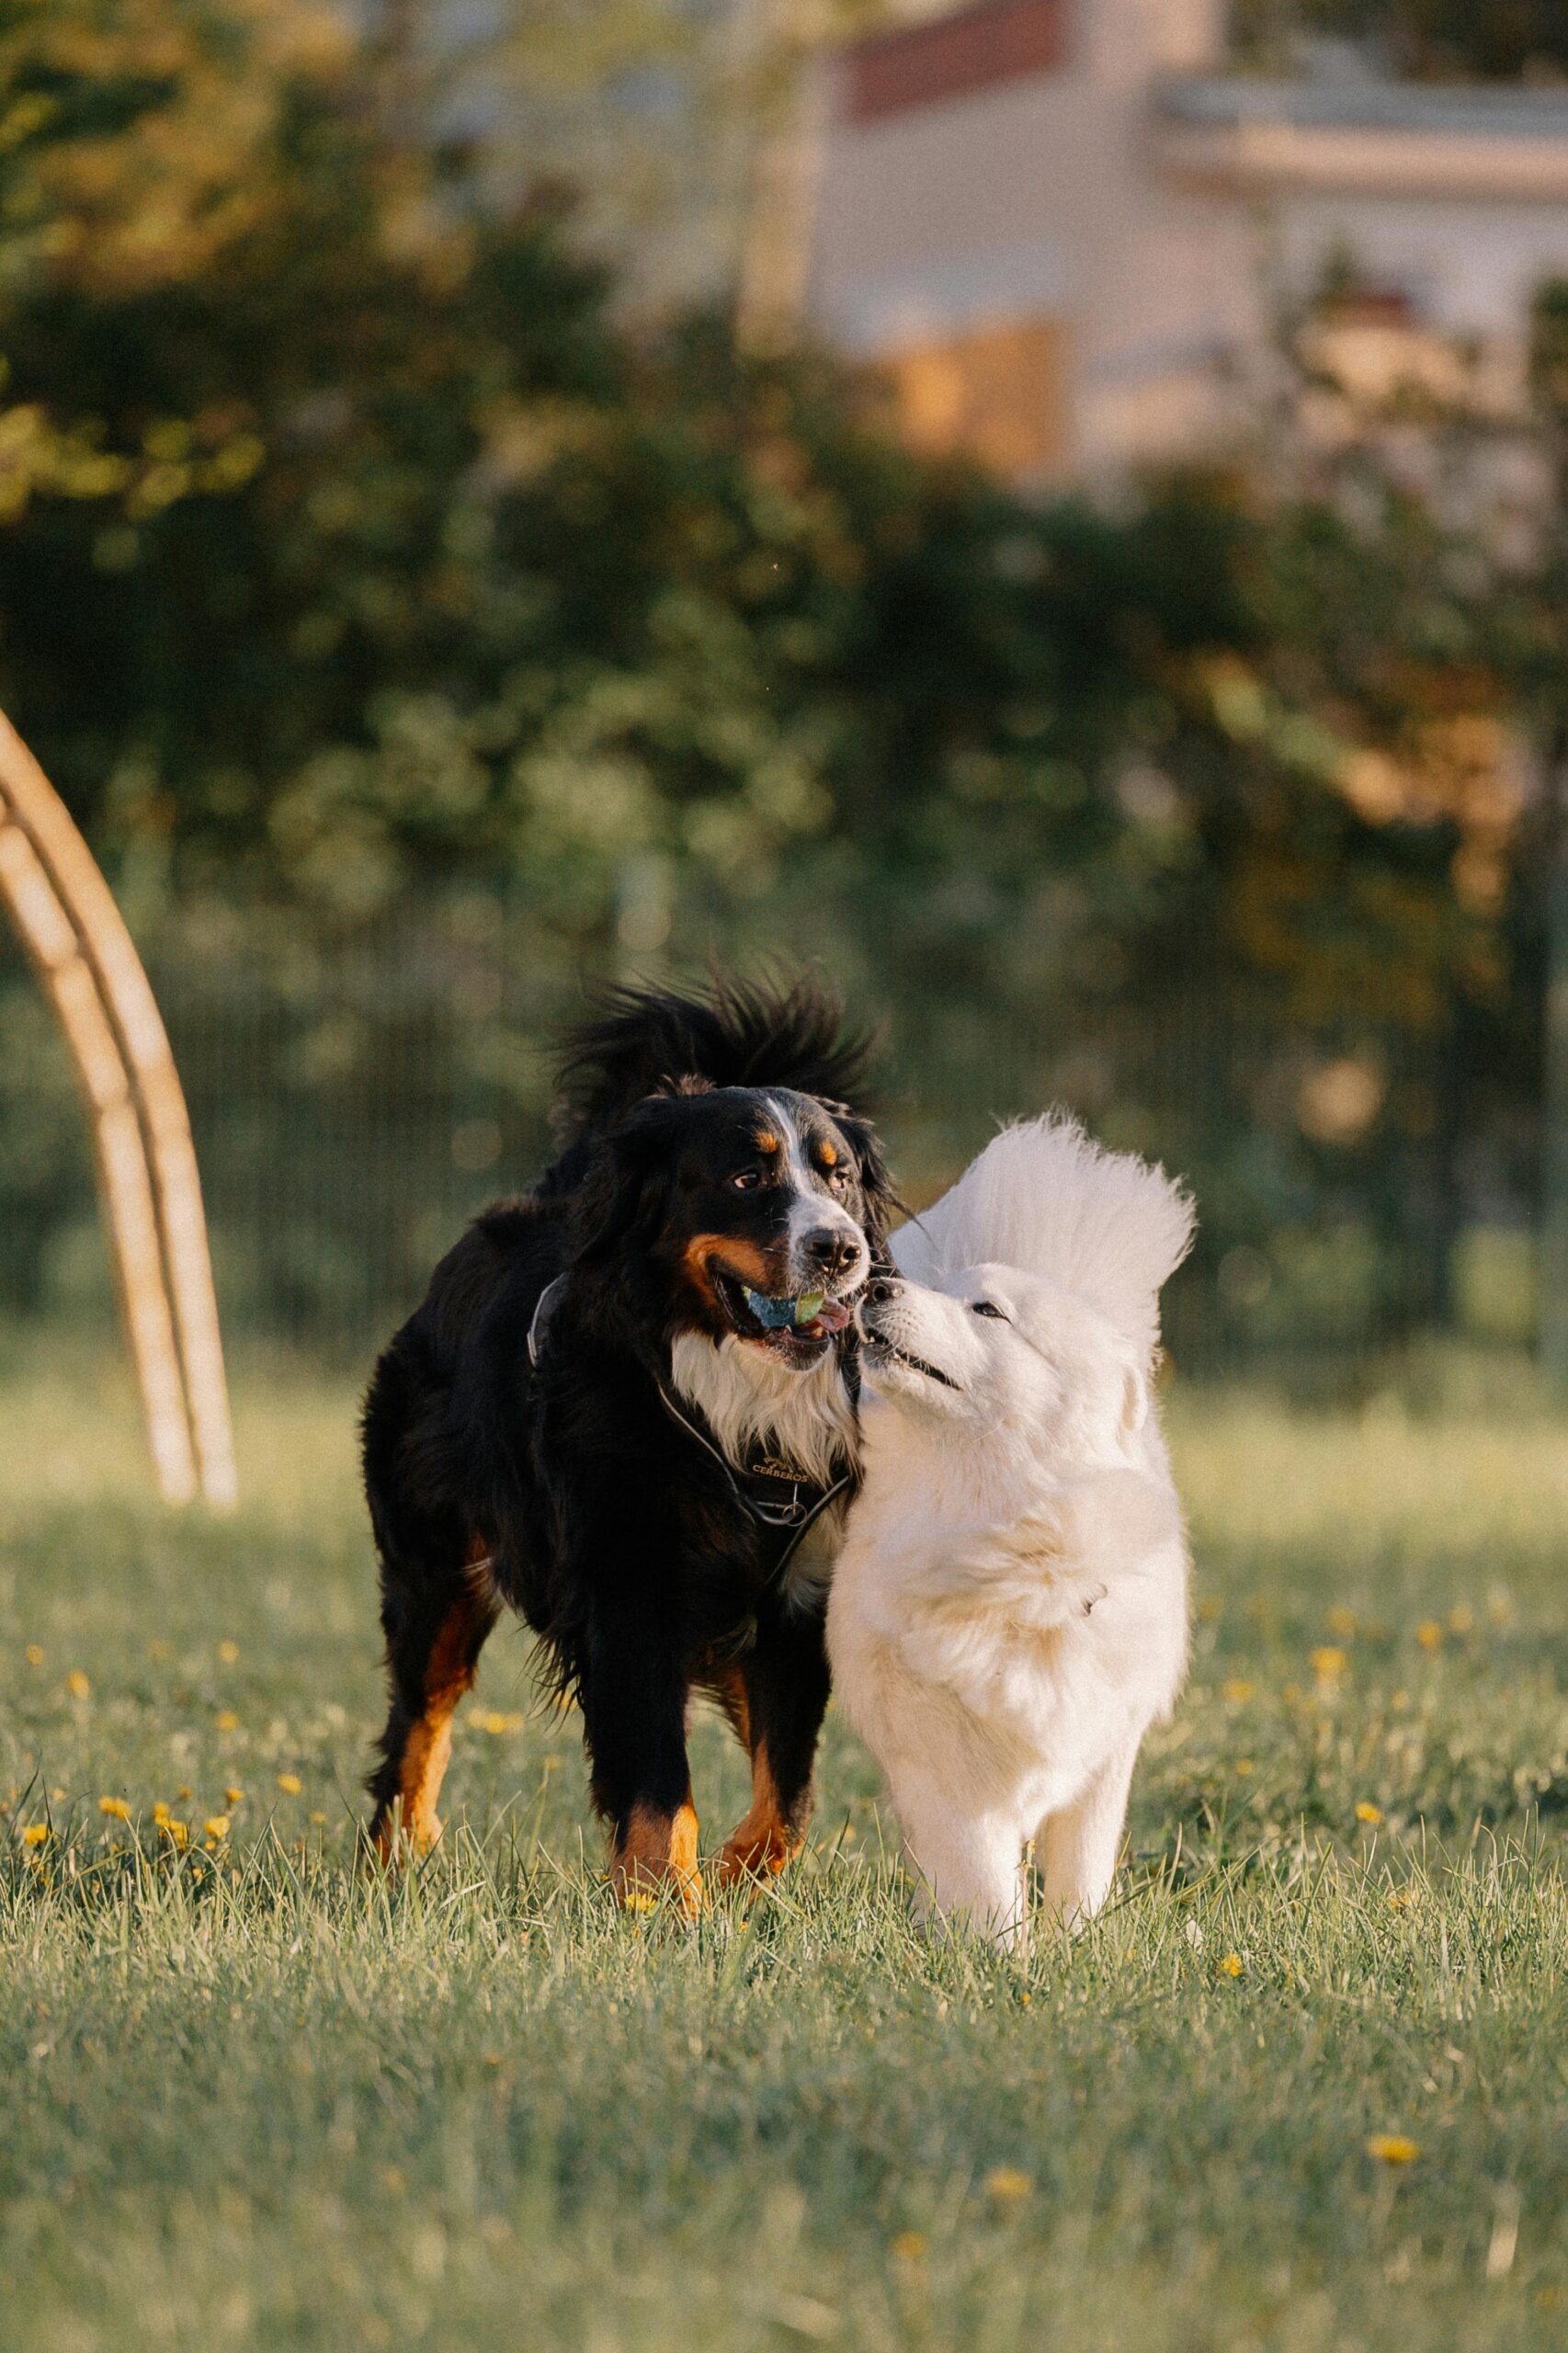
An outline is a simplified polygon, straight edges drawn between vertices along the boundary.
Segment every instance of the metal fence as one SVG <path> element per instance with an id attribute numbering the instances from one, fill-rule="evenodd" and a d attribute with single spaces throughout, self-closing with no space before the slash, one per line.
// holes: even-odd
<path id="1" fill-rule="evenodd" d="M 883 1128 L 912 1201 L 928 1200 L 1002 1119 L 1063 1102 L 1106 1141 L 1148 1152 L 1189 1178 L 1200 1207 L 1200 1245 L 1167 1297 L 1166 1335 L 1178 1360 L 1205 1372 L 1287 1360 L 1343 1382 L 1368 1378 L 1419 1333 L 1461 1326 L 1494 1342 L 1528 1343 L 1534 1310 L 1527 1173 L 1489 1172 L 1485 1199 L 1468 1199 L 1444 1140 L 1440 1069 L 1420 1043 L 1358 1025 L 1292 1026 L 1265 1007 L 1204 1000 L 1177 983 L 1136 1003 L 1062 1002 L 1005 1017 L 985 1004 L 955 1005 L 923 1028 L 890 1023 Z M 484 1201 L 527 1184 L 548 1155 L 551 1035 L 570 1006 L 541 989 L 527 948 L 503 919 L 482 916 L 386 941 L 262 958 L 222 939 L 154 961 L 154 975 L 191 1105 L 226 1326 L 357 1359 L 416 1301 L 433 1262 Z M 0 965 L 0 1284 L 13 1307 L 61 1313 L 105 1291 L 85 1144 L 58 1048 L 17 961 Z"/>

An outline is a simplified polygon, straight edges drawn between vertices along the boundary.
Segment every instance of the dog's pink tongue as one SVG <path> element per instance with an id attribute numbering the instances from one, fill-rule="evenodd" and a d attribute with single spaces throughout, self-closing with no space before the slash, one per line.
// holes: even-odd
<path id="1" fill-rule="evenodd" d="M 833 1300 L 825 1300 L 810 1324 L 802 1328 L 812 1336 L 838 1332 L 847 1326 L 851 1320 L 850 1310 L 840 1302 Z"/>

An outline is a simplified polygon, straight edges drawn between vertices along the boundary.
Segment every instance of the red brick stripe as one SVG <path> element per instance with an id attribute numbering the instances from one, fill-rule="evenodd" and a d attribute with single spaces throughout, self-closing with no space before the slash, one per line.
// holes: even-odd
<path id="1" fill-rule="evenodd" d="M 1064 0 L 982 0 L 983 4 L 935 22 L 867 39 L 847 51 L 846 112 L 851 121 L 871 120 L 1008 80 L 1058 70 L 1064 62 L 1066 36 Z"/>

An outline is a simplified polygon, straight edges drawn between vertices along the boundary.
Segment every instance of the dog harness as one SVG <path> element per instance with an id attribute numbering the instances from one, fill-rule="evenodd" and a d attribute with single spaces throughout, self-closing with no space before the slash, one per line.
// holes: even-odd
<path id="1" fill-rule="evenodd" d="M 739 1468 L 676 1404 L 661 1381 L 654 1384 L 666 1414 L 718 1463 L 736 1501 L 774 1543 L 783 1542 L 767 1571 L 769 1582 L 779 1578 L 811 1528 L 833 1502 L 850 1488 L 853 1475 L 849 1471 L 824 1488 L 805 1471 L 770 1453 L 760 1442 Z M 562 1273 L 540 1294 L 526 1339 L 530 1368 L 538 1370 L 550 1324 L 567 1278 Z"/>

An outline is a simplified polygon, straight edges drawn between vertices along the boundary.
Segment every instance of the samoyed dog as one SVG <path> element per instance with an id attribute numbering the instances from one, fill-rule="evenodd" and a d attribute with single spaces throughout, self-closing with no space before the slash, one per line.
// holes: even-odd
<path id="1" fill-rule="evenodd" d="M 862 1306 L 864 1481 L 834 1574 L 826 1631 L 836 1695 L 884 1771 L 927 1915 L 967 1918 L 1009 1947 L 1027 1937 L 1026 1842 L 1033 1837 L 1047 1904 L 1071 1927 L 1104 1903 L 1117 1863 L 1131 1774 L 1147 1727 L 1169 1712 L 1183 1678 L 1187 1651 L 1187 1553 L 1182 1518 L 1152 1391 L 1161 1288 L 1191 1245 L 1192 1204 L 1158 1167 L 1096 1147 L 1073 1120 L 1052 1115 L 1001 1132 L 935 1208 L 892 1238 L 898 1277 L 872 1281 Z"/>

